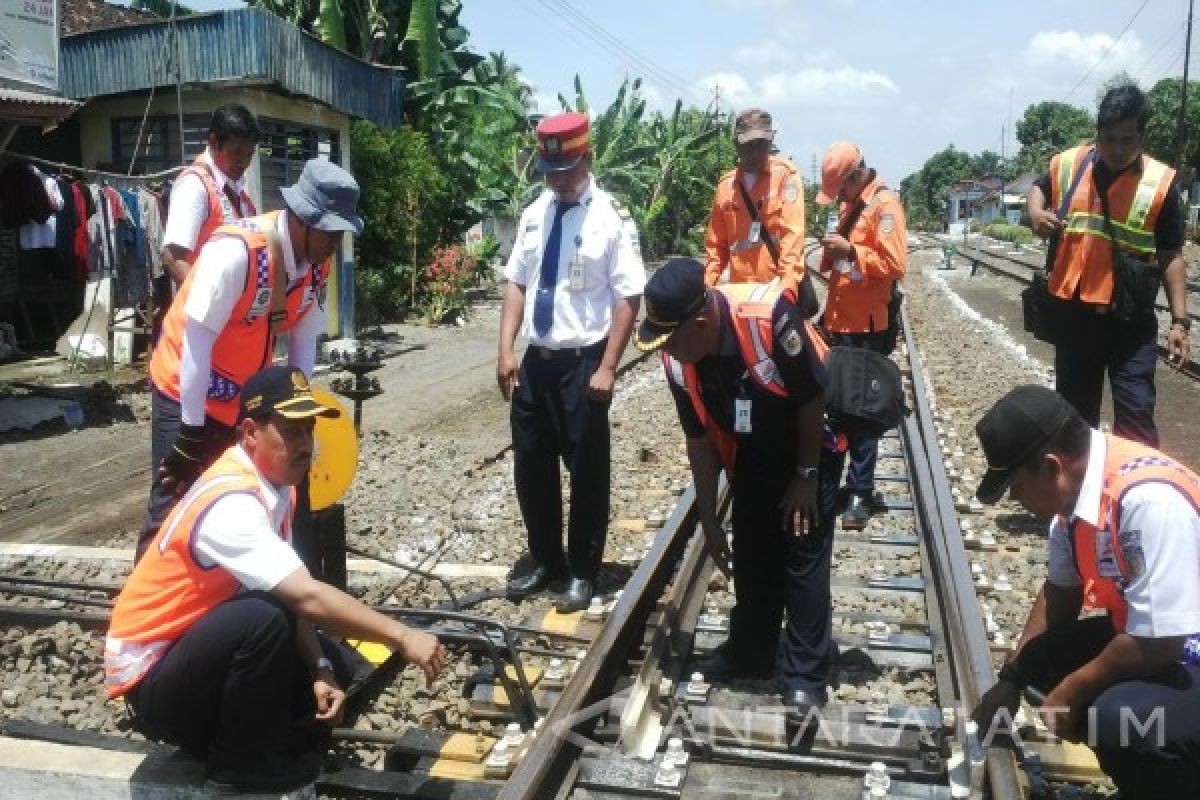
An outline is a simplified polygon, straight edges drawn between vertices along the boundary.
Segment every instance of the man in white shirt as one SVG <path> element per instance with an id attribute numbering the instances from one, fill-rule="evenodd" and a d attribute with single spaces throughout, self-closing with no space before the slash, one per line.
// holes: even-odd
<path id="1" fill-rule="evenodd" d="M 1088 744 L 1125 799 L 1200 797 L 1200 661 L 1195 654 L 1200 631 L 1200 477 L 1155 449 L 1093 430 L 1062 396 L 1041 386 L 1021 386 L 1006 395 L 981 419 L 976 429 L 990 465 L 977 494 L 982 501 L 994 504 L 1005 492 L 1037 517 L 1051 520 L 1048 573 L 1014 651 L 972 715 L 983 730 L 1010 723 L 1024 686 L 1046 693 L 1040 712 L 1050 728 L 1063 738 Z M 1107 616 L 1078 617 L 1082 608 L 1106 610 Z M 1010 717 L 997 716 L 1003 707 Z"/>
<path id="2" fill-rule="evenodd" d="M 330 586 L 313 579 L 290 545 L 296 485 L 309 473 L 316 417 L 340 413 L 316 402 L 303 371 L 271 366 L 248 379 L 240 400 L 238 441 L 210 467 L 172 512 L 116 600 L 105 645 L 105 685 L 109 698 L 126 697 L 138 729 L 151 738 L 176 744 L 206 762 L 210 789 L 280 793 L 301 787 L 315 780 L 333 727 L 342 719 L 347 671 L 339 649 L 318 634 L 316 628 L 384 644 L 423 670 L 429 684 L 447 664 L 447 652 L 432 634 L 409 628 Z"/>
<path id="3" fill-rule="evenodd" d="M 213 111 L 206 140 L 207 148 L 175 181 L 171 191 L 166 225 L 164 229 L 162 255 L 163 266 L 176 288 L 182 283 L 203 246 L 216 228 L 256 214 L 256 210 L 245 189 L 245 173 L 252 161 L 258 145 L 259 129 L 254 115 L 241 104 L 226 104 Z"/>
<path id="4" fill-rule="evenodd" d="M 498 386 L 506 400 L 511 400 L 515 486 L 527 532 L 533 570 L 509 582 L 510 593 L 524 596 L 569 577 L 557 607 L 564 613 L 588 607 L 601 564 L 608 523 L 610 480 L 610 435 L 608 414 L 619 361 L 632 332 L 645 279 L 641 257 L 610 195 L 597 186 L 590 172 L 589 120 L 586 114 L 571 112 L 544 119 L 538 126 L 538 170 L 545 175 L 546 189 L 522 214 L 516 242 L 506 269 L 497 369 Z M 567 553 L 563 552 L 559 460 L 566 464 L 571 482 Z M 529 336 L 529 346 L 519 367 L 513 345 L 520 328 Z"/>
<path id="5" fill-rule="evenodd" d="M 241 386 L 251 375 L 271 363 L 276 337 L 288 332 L 289 364 L 310 375 L 315 364 L 317 337 L 326 329 L 325 290 L 331 257 L 346 233 L 360 234 L 363 224 L 357 214 L 358 186 L 351 174 L 326 160 L 309 160 L 296 184 L 281 191 L 287 208 L 220 228 L 205 246 L 167 313 L 150 364 L 152 404 L 152 488 L 138 548 L 139 558 L 179 493 L 232 442 Z"/>

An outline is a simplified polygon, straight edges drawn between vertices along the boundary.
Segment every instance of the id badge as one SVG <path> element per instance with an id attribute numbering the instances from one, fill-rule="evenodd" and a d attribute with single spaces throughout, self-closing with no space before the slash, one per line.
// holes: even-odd
<path id="1" fill-rule="evenodd" d="M 569 265 L 569 286 L 572 291 L 582 291 L 585 285 L 584 278 L 584 263 L 581 257 L 575 256 L 571 261 Z"/>
<path id="2" fill-rule="evenodd" d="M 735 398 L 735 432 L 741 434 L 747 434 L 752 433 L 752 402 L 750 398 L 744 397 Z"/>
<path id="3" fill-rule="evenodd" d="M 761 237 L 761 221 L 755 220 L 751 222 L 748 235 L 748 241 L 752 243 L 756 243 L 760 241 Z"/>

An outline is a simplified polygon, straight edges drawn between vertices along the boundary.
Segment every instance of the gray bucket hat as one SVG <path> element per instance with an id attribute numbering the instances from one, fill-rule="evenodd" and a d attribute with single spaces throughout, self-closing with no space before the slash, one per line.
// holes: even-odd
<path id="1" fill-rule="evenodd" d="M 301 175 L 293 186 L 282 188 L 281 193 L 289 209 L 306 225 L 327 232 L 349 231 L 356 235 L 361 234 L 364 225 L 356 210 L 360 191 L 357 182 L 348 172 L 329 161 L 322 159 L 311 159 L 306 163 Z"/>

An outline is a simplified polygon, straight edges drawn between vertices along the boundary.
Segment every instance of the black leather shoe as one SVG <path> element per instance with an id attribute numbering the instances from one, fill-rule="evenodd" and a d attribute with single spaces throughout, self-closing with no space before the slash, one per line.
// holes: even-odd
<path id="1" fill-rule="evenodd" d="M 506 590 L 509 596 L 522 596 L 532 594 L 540 591 L 547 587 L 551 580 L 550 572 L 546 567 L 539 565 L 527 574 L 514 578 L 507 583 Z"/>
<path id="2" fill-rule="evenodd" d="M 690 671 L 703 673 L 706 682 L 727 682 L 733 679 L 739 679 L 762 680 L 771 678 L 774 672 L 772 667 L 756 667 L 738 663 L 730 659 L 722 649 L 718 648 L 705 657 L 691 664 Z"/>
<path id="3" fill-rule="evenodd" d="M 794 718 L 801 719 L 809 716 L 812 711 L 823 709 L 827 702 L 827 695 L 824 691 L 818 692 L 802 689 L 784 691 L 782 698 L 783 703 L 788 709 L 788 715 Z"/>
<path id="4" fill-rule="evenodd" d="M 860 495 L 855 494 L 850 497 L 845 510 L 841 517 L 841 526 L 843 530 L 860 530 L 864 529 L 871 516 L 871 509 L 869 501 Z"/>
<path id="5" fill-rule="evenodd" d="M 557 603 L 556 608 L 559 613 L 570 613 L 587 609 L 591 603 L 594 592 L 592 582 L 584 579 L 572 578 Z"/>

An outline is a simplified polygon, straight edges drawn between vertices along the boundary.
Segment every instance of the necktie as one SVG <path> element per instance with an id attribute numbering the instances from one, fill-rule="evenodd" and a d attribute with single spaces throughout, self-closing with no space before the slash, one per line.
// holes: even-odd
<path id="1" fill-rule="evenodd" d="M 240 195 L 234 190 L 230 184 L 226 183 L 223 189 L 224 193 L 231 203 L 234 210 L 239 217 L 242 215 Z"/>
<path id="2" fill-rule="evenodd" d="M 568 210 L 579 205 L 577 202 L 569 203 L 560 202 L 556 204 L 554 221 L 545 244 L 541 266 L 539 284 L 535 298 L 533 319 L 534 329 L 539 337 L 547 335 L 551 329 L 553 322 L 554 294 L 558 279 L 559 261 L 563 217 Z"/>

